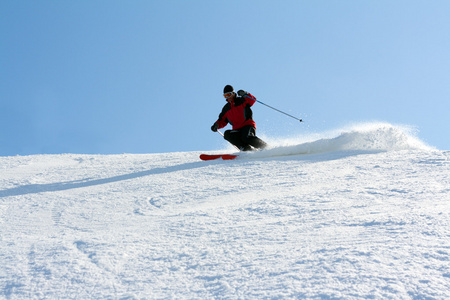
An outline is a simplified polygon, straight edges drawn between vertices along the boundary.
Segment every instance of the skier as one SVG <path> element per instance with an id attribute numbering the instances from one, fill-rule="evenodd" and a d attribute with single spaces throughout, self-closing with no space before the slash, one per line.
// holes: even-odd
<path id="1" fill-rule="evenodd" d="M 252 117 L 252 111 L 250 107 L 256 102 L 256 98 L 249 93 L 243 90 L 239 90 L 236 95 L 234 88 L 230 85 L 226 85 L 224 88 L 223 94 L 227 102 L 222 110 L 217 121 L 211 126 L 211 130 L 215 132 L 219 129 L 225 127 L 229 122 L 232 126 L 232 130 L 225 131 L 224 136 L 225 139 L 242 151 L 251 151 L 255 149 L 263 149 L 267 147 L 267 144 L 256 136 L 256 125 Z"/>

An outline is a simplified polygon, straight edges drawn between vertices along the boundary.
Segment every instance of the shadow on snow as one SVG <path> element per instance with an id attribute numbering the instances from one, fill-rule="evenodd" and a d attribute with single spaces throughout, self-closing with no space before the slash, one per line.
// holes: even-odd
<path id="1" fill-rule="evenodd" d="M 230 161 L 215 160 L 208 162 L 192 162 L 183 164 L 137 172 L 128 174 L 113 176 L 114 177 L 95 179 L 84 179 L 64 182 L 43 184 L 34 184 L 24 185 L 0 191 L 0 198 L 11 196 L 15 196 L 47 192 L 63 191 L 72 189 L 88 187 L 112 183 L 121 181 L 134 179 L 151 175 L 156 175 L 179 171 L 194 169 L 207 166 L 211 164 L 219 163 L 230 164 Z M 339 151 L 324 153 L 293 153 L 285 154 L 271 153 L 269 149 L 265 155 L 260 155 L 256 153 L 247 154 L 243 153 L 239 159 L 233 162 L 238 163 L 244 161 L 248 162 L 260 160 L 288 160 L 292 159 L 313 162 L 317 162 L 341 159 L 348 157 L 366 154 L 376 154 L 384 151 Z"/>
<path id="2" fill-rule="evenodd" d="M 142 171 L 129 174 L 119 175 L 107 178 L 96 179 L 92 180 L 86 179 L 65 182 L 44 184 L 32 184 L 20 186 L 0 191 L 0 198 L 4 197 L 24 195 L 38 193 L 47 192 L 62 191 L 79 188 L 89 187 L 138 178 L 151 175 L 154 175 L 186 170 L 207 166 L 201 162 L 192 162 L 189 163 L 161 168 L 157 168 L 145 171 Z"/>

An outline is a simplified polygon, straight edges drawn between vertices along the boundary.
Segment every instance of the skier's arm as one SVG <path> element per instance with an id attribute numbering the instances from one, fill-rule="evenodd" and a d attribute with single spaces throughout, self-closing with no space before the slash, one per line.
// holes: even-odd
<path id="1" fill-rule="evenodd" d="M 225 105 L 222 111 L 219 115 L 218 120 L 213 124 L 216 124 L 218 125 L 216 130 L 225 127 L 229 122 L 227 118 L 226 119 L 226 114 L 230 108 L 229 105 Z M 212 125 L 214 126 L 216 125 Z"/>
<path id="2" fill-rule="evenodd" d="M 224 118 L 226 119 L 220 119 L 220 118 L 214 123 L 217 124 L 218 124 L 218 129 L 220 129 L 224 127 L 228 124 L 228 119 Z"/>
<path id="3" fill-rule="evenodd" d="M 225 120 L 227 121 L 223 121 L 219 119 L 211 126 L 211 130 L 215 132 L 219 129 L 223 128 L 224 127 L 228 124 L 227 119 Z"/>
<path id="4" fill-rule="evenodd" d="M 237 93 L 237 94 L 245 99 L 245 102 L 243 103 L 247 103 L 250 107 L 251 106 L 256 102 L 256 97 L 249 93 L 243 90 L 239 90 Z"/>

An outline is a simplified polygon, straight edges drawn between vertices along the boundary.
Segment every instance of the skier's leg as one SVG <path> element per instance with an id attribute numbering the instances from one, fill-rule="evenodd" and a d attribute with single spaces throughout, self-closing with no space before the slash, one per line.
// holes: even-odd
<path id="1" fill-rule="evenodd" d="M 241 134 L 239 130 L 228 130 L 224 132 L 224 136 L 225 140 L 226 140 L 235 146 L 242 151 L 248 151 L 250 147 L 242 141 L 241 136 Z"/>
<path id="2" fill-rule="evenodd" d="M 257 149 L 263 149 L 267 147 L 267 144 L 262 140 L 256 136 L 256 129 L 251 126 L 247 126 L 243 128 L 241 137 L 242 137 L 243 142 Z"/>

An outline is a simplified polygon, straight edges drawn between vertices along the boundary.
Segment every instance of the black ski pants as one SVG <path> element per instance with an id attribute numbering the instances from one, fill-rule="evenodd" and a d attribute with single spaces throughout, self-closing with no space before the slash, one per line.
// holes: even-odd
<path id="1" fill-rule="evenodd" d="M 249 125 L 236 130 L 227 130 L 224 134 L 224 138 L 229 142 L 234 145 L 242 151 L 250 151 L 255 150 L 252 148 L 260 149 L 264 149 L 268 145 L 256 136 L 256 130 L 253 126 Z"/>

